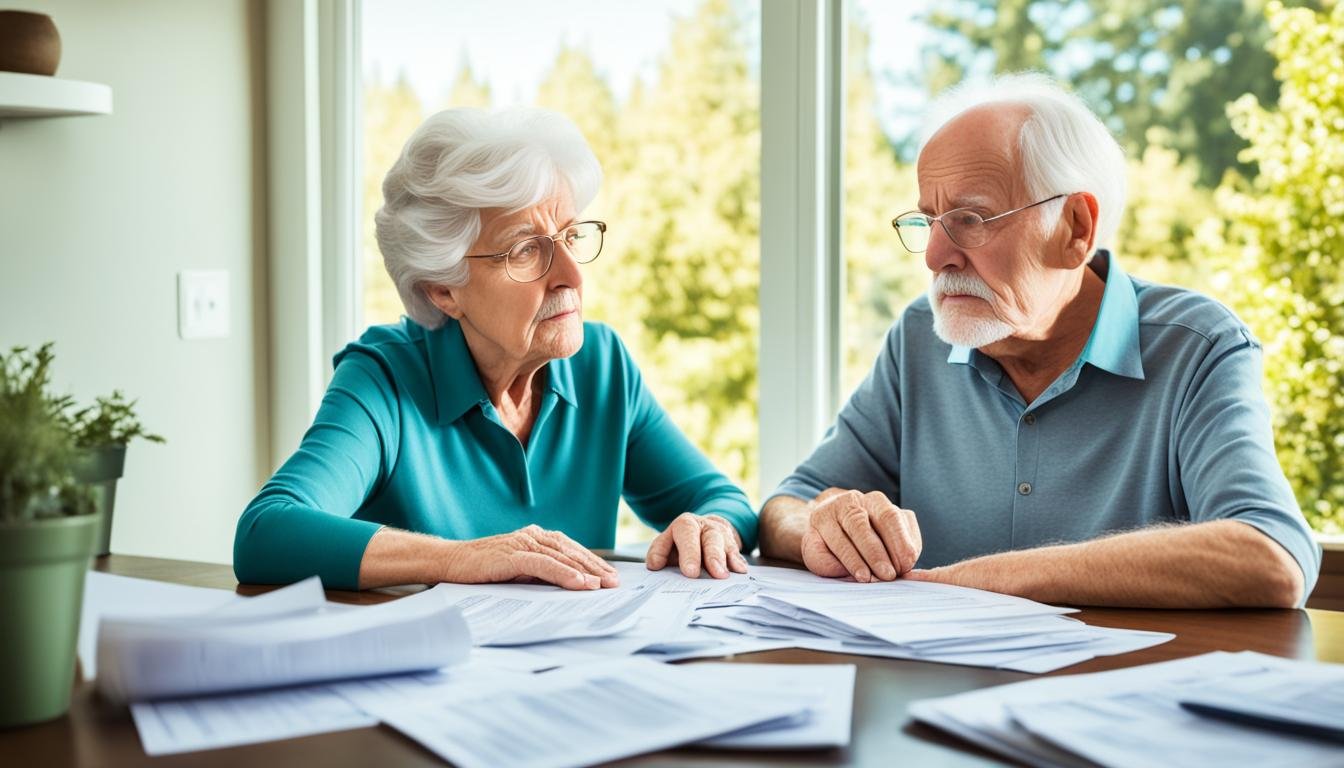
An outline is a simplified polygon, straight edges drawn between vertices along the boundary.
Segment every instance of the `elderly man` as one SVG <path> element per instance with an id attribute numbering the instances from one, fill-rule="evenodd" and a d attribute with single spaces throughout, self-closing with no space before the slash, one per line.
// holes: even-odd
<path id="1" fill-rule="evenodd" d="M 890 331 L 872 372 L 844 407 L 826 438 L 766 502 L 760 520 L 762 554 L 799 561 L 818 574 L 866 581 L 905 578 L 956 584 L 1058 603 L 1155 607 L 1298 606 L 1314 584 L 1321 557 L 1275 457 L 1268 410 L 1261 389 L 1262 348 L 1244 325 L 1223 305 L 1193 292 L 1132 279 L 1100 244 L 1111 241 L 1123 212 L 1125 167 L 1120 147 L 1083 103 L 1041 76 L 1003 77 L 984 90 L 957 92 L 938 105 L 944 118 L 924 144 L 918 159 L 919 208 L 892 221 L 907 250 L 923 253 L 933 279 L 928 295 L 912 303 Z"/>

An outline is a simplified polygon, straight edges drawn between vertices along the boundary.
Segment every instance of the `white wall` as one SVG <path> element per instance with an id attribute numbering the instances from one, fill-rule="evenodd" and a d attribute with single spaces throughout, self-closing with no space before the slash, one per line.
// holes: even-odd
<path id="1" fill-rule="evenodd" d="M 0 347 L 56 341 L 57 385 L 84 401 L 118 387 L 137 399 L 145 426 L 168 437 L 167 446 L 133 443 L 118 494 L 112 549 L 119 553 L 229 562 L 236 517 L 270 471 L 267 376 L 263 41 L 259 5 L 243 0 L 188 2 L 177 0 L 12 0 L 7 7 L 51 14 L 63 37 L 63 57 L 57 76 L 106 83 L 113 88 L 114 113 L 110 116 L 0 121 Z M 183 342 L 176 333 L 176 274 L 183 269 L 228 269 L 232 309 L 229 338 Z"/>

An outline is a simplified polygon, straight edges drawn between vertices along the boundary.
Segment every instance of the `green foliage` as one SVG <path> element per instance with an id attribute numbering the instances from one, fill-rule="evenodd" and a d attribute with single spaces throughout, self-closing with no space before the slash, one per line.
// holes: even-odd
<path id="1" fill-rule="evenodd" d="M 584 51 L 565 48 L 539 89 L 537 104 L 568 114 L 585 134 L 603 166 L 605 179 L 601 194 L 585 214 L 608 220 L 611 226 L 602 257 L 585 271 L 585 315 L 611 324 L 629 346 L 649 386 L 677 424 L 727 473 L 754 495 L 757 483 L 757 367 L 759 263 L 759 98 L 739 19 L 727 1 L 707 0 L 691 16 L 674 21 L 669 47 L 658 63 L 655 87 L 637 89 L 626 104 L 620 106 Z"/>
<path id="2" fill-rule="evenodd" d="M 1269 103 L 1277 99 L 1278 87 L 1273 75 L 1274 59 L 1264 48 L 1270 34 L 1263 15 L 1264 0 L 1084 0 L 1078 3 L 1059 3 L 1046 0 L 962 0 L 937 6 L 926 21 L 940 31 L 927 53 L 931 62 L 927 83 L 935 93 L 971 74 L 1036 69 L 1050 71 L 1068 81 L 1105 119 L 1134 155 L 1141 155 L 1154 138 L 1177 151 L 1182 161 L 1193 161 L 1202 186 L 1216 186 L 1226 169 L 1239 167 L 1237 153 L 1246 144 L 1225 121 L 1208 117 L 1222 114 L 1225 104 L 1248 92 Z"/>
<path id="3" fill-rule="evenodd" d="M 1181 161 L 1176 151 L 1151 141 L 1139 159 L 1129 159 L 1127 173 L 1128 199 L 1115 242 L 1100 245 L 1112 249 L 1118 256 L 1126 272 L 1154 282 L 1176 285 L 1208 292 L 1210 288 L 1208 267 L 1194 256 L 1196 233 L 1201 224 L 1216 214 L 1213 192 L 1199 185 L 1199 172 L 1193 160 Z"/>
<path id="4" fill-rule="evenodd" d="M 72 404 L 71 397 L 54 395 L 49 391 L 53 344 L 47 343 L 35 351 L 16 346 L 7 354 L 0 354 L 0 522 L 10 523 L 65 515 L 86 514 L 93 511 L 91 498 L 84 487 L 76 483 L 71 472 L 78 450 L 71 421 L 67 413 Z"/>
<path id="5" fill-rule="evenodd" d="M 1218 208 L 1226 223 L 1213 222 L 1199 233 L 1204 252 L 1224 266 L 1218 292 L 1231 302 L 1264 343 L 1266 355 L 1266 389 L 1274 411 L 1276 445 L 1279 458 L 1309 521 L 1320 531 L 1344 532 L 1344 270 L 1339 259 L 1344 252 L 1344 53 L 1344 3 L 1327 12 L 1285 8 L 1275 1 L 1268 8 L 1268 20 L 1274 34 L 1270 49 L 1279 62 L 1276 72 L 1282 91 L 1276 108 L 1266 108 L 1251 94 L 1238 100 L 1228 108 L 1236 132 L 1250 143 L 1242 156 L 1259 170 L 1252 180 L 1229 177 L 1217 191 Z"/>
<path id="6" fill-rule="evenodd" d="M 363 130 L 365 134 L 363 163 L 364 175 L 362 190 L 362 236 L 363 319 L 366 324 L 395 323 L 404 311 L 399 295 L 384 267 L 382 257 L 376 243 L 374 215 L 383 202 L 381 187 L 383 178 L 397 158 L 405 142 L 423 119 L 422 105 L 403 75 L 397 78 L 392 85 L 369 85 L 364 88 Z"/>
<path id="7" fill-rule="evenodd" d="M 845 300 L 842 305 L 844 342 L 840 397 L 843 402 L 869 371 L 890 326 L 909 303 L 927 288 L 928 274 L 922 256 L 908 253 L 899 243 L 889 221 L 897 214 L 918 207 L 918 191 L 913 167 L 901 164 L 876 115 L 877 90 L 867 63 L 869 39 L 864 27 L 851 23 L 848 32 L 845 137 L 843 178 L 845 197 L 842 242 L 845 264 Z"/>
<path id="8" fill-rule="evenodd" d="M 125 445 L 132 439 L 139 437 L 151 442 L 164 443 L 164 437 L 146 432 L 133 411 L 136 401 L 127 401 L 121 391 L 115 389 L 110 397 L 95 397 L 95 405 L 77 411 L 71 418 L 73 431 L 79 448 L 97 448 L 113 445 Z"/>

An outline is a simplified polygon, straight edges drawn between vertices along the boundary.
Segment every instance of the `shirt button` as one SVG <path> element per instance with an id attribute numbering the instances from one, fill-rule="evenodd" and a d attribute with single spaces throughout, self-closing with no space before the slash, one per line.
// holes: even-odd
<path id="1" fill-rule="evenodd" d="M 1020 495 L 1024 496 L 1029 495 L 1032 491 L 1032 484 L 1025 482 L 1023 482 L 1018 485 L 1017 489 Z"/>
<path id="2" fill-rule="evenodd" d="M 1036 421 L 1036 417 L 1034 412 L 1028 412 L 1024 417 L 1024 422 L 1028 425 L 1034 425 Z"/>

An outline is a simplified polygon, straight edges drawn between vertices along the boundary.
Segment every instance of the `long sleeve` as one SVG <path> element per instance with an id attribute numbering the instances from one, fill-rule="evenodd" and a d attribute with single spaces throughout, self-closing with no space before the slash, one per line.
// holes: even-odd
<path id="1" fill-rule="evenodd" d="M 1304 577 L 1304 595 L 1310 595 L 1319 572 L 1321 555 L 1276 457 L 1269 411 L 1262 390 L 1261 351 L 1258 343 L 1241 333 L 1239 342 L 1213 349 L 1198 370 L 1178 416 L 1176 431 L 1178 471 L 1192 522 L 1220 519 L 1236 520 L 1254 527 L 1288 551 L 1300 566 Z"/>
<path id="2" fill-rule="evenodd" d="M 313 423 L 297 450 L 264 486 L 240 518 L 235 535 L 234 568 L 238 581 L 254 583 L 289 583 L 318 574 L 327 589 L 357 589 L 360 563 L 368 541 L 382 525 L 352 517 L 367 497 L 381 484 L 395 462 L 399 427 L 392 385 L 386 372 L 371 357 L 350 353 L 341 360 Z"/>
<path id="3" fill-rule="evenodd" d="M 637 369 L 618 341 L 617 348 L 622 357 L 628 406 L 627 457 L 623 486 L 624 495 L 633 510 L 642 520 L 661 531 L 684 511 L 700 515 L 715 514 L 729 520 L 741 538 L 744 552 L 751 552 L 757 544 L 757 518 L 745 494 L 713 465 L 685 436 L 671 420 L 645 386 Z"/>

